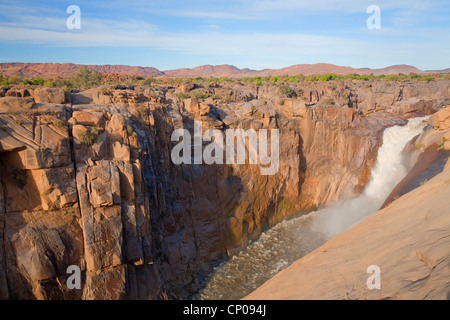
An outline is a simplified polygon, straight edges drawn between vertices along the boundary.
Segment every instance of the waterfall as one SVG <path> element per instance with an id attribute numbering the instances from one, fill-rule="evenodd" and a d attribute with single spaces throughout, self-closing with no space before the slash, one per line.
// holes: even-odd
<path id="1" fill-rule="evenodd" d="M 395 186 L 406 176 L 407 172 L 406 162 L 404 158 L 403 151 L 408 142 L 417 135 L 421 133 L 425 125 L 425 121 L 428 117 L 410 119 L 407 125 L 403 126 L 394 126 L 385 130 L 383 134 L 383 142 L 378 152 L 376 163 L 372 170 L 370 179 L 363 193 L 357 197 L 353 199 L 336 203 L 331 206 L 315 212 L 311 227 L 315 231 L 323 233 L 329 238 L 341 233 L 365 216 L 370 213 L 378 210 Z"/>
<path id="2" fill-rule="evenodd" d="M 320 246 L 332 237 L 344 231 L 369 214 L 378 210 L 397 183 L 401 181 L 407 173 L 407 166 L 403 154 L 404 148 L 411 139 L 422 132 L 425 125 L 424 120 L 428 117 L 410 119 L 407 125 L 390 127 L 384 131 L 382 144 L 378 151 L 377 160 L 372 170 L 370 179 L 363 193 L 355 198 L 345 201 L 341 201 L 321 210 L 293 219 L 281 222 L 272 228 L 263 233 L 259 239 L 251 244 L 242 252 L 217 268 L 204 288 L 194 299 L 240 299 L 253 291 L 280 271 L 310 252 Z"/>

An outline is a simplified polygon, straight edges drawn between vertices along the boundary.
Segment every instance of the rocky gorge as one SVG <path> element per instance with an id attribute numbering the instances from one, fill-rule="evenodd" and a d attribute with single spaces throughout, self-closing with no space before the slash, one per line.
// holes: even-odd
<path id="1" fill-rule="evenodd" d="M 272 84 L 253 85 L 236 82 L 210 85 L 187 82 L 172 86 L 154 84 L 148 87 L 100 87 L 80 92 L 69 92 L 56 88 L 0 87 L 0 299 L 175 299 L 188 298 L 200 289 L 214 266 L 238 253 L 265 230 L 287 218 L 309 212 L 333 201 L 351 198 L 361 193 L 368 182 L 385 127 L 402 124 L 415 115 L 432 115 L 429 125 L 443 132 L 422 137 L 412 146 L 450 149 L 448 136 L 450 95 L 450 81 L 420 82 L 375 81 L 339 81 L 289 84 L 289 95 L 282 87 Z M 193 121 L 202 121 L 204 129 L 272 129 L 280 131 L 279 169 L 276 175 L 260 175 L 258 165 L 173 164 L 170 154 L 175 142 L 171 141 L 173 130 L 184 128 L 193 131 Z M 79 266 L 82 272 L 82 290 L 68 290 L 66 269 L 72 265 Z"/>

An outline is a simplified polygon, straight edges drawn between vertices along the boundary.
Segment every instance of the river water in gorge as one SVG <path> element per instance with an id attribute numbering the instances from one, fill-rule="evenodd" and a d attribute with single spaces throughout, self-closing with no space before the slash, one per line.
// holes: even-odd
<path id="1" fill-rule="evenodd" d="M 335 203 L 325 208 L 294 219 L 283 221 L 265 232 L 238 255 L 218 266 L 211 275 L 202 291 L 196 295 L 194 299 L 210 300 L 233 299 L 241 299 L 253 291 L 280 271 L 320 246 L 332 237 L 346 230 L 369 214 L 378 210 L 397 183 L 404 178 L 408 170 L 403 152 L 404 148 L 411 139 L 422 132 L 426 124 L 424 120 L 428 117 L 410 119 L 406 126 L 394 126 L 386 129 L 383 134 L 383 142 L 378 151 L 377 160 L 372 170 L 370 179 L 363 193 L 355 198 Z"/>

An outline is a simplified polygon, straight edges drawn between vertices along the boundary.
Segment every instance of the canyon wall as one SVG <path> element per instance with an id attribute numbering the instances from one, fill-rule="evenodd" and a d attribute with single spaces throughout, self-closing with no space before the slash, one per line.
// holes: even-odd
<path id="1" fill-rule="evenodd" d="M 290 85 L 295 95 L 287 95 L 276 85 L 257 86 L 234 83 L 207 85 L 181 84 L 172 88 L 160 86 L 115 89 L 102 87 L 71 94 L 60 89 L 42 88 L 15 88 L 0 90 L 0 299 L 152 299 L 187 298 L 200 288 L 214 265 L 238 252 L 265 229 L 290 216 L 311 210 L 331 201 L 352 197 L 361 192 L 368 180 L 384 127 L 405 123 L 406 118 L 419 113 L 433 113 L 449 103 L 449 81 L 396 83 L 355 81 Z M 260 165 L 246 164 L 173 164 L 170 153 L 177 142 L 170 141 L 174 129 L 186 128 L 192 133 L 194 121 L 202 121 L 203 129 L 273 129 L 279 132 L 279 169 L 276 175 L 260 175 Z M 70 264 L 80 267 L 82 282 L 81 290 L 67 288 L 67 268 Z M 186 98 L 193 89 L 203 94 L 198 99 Z"/>
<path id="2" fill-rule="evenodd" d="M 373 213 L 349 229 L 334 237 L 318 248 L 300 259 L 276 275 L 246 297 L 246 299 L 311 300 L 319 299 L 342 300 L 449 300 L 450 275 L 449 260 L 450 212 L 448 197 L 450 189 L 450 108 L 447 107 L 430 116 L 430 124 L 424 132 L 416 137 L 405 151 L 408 153 L 420 150 L 419 161 L 393 191 L 395 197 L 389 198 L 383 208 Z M 377 282 L 373 279 L 377 269 L 379 277 Z M 373 283 L 378 283 L 379 287 L 370 287 Z M 416 183 L 417 177 L 422 183 Z M 424 176 L 430 179 L 423 180 Z"/>

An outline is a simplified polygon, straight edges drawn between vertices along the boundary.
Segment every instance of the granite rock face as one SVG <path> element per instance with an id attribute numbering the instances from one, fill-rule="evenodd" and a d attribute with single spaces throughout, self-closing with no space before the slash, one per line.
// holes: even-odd
<path id="1" fill-rule="evenodd" d="M 378 81 L 369 85 L 365 82 L 308 84 L 291 90 L 299 93 L 288 98 L 276 85 L 255 86 L 235 83 L 200 87 L 186 85 L 170 88 L 160 85 L 119 89 L 102 87 L 71 95 L 69 102 L 65 92 L 36 89 L 29 95 L 0 97 L 0 299 L 151 299 L 186 298 L 198 290 L 213 266 L 237 253 L 266 229 L 294 214 L 306 212 L 331 201 L 352 197 L 361 192 L 368 181 L 384 127 L 405 123 L 405 119 L 421 112 L 431 114 L 449 103 L 449 82 L 392 84 L 392 88 Z M 279 137 L 279 166 L 276 175 L 261 175 L 261 164 L 174 164 L 170 153 L 178 142 L 170 140 L 175 129 L 187 129 L 193 137 L 195 121 L 201 121 L 203 130 L 217 129 L 224 133 L 229 129 L 277 130 Z M 70 275 L 66 269 L 72 265 L 79 266 L 81 273 L 81 289 L 68 289 L 66 282 Z M 207 98 L 188 98 L 180 94 L 199 89 Z"/>

